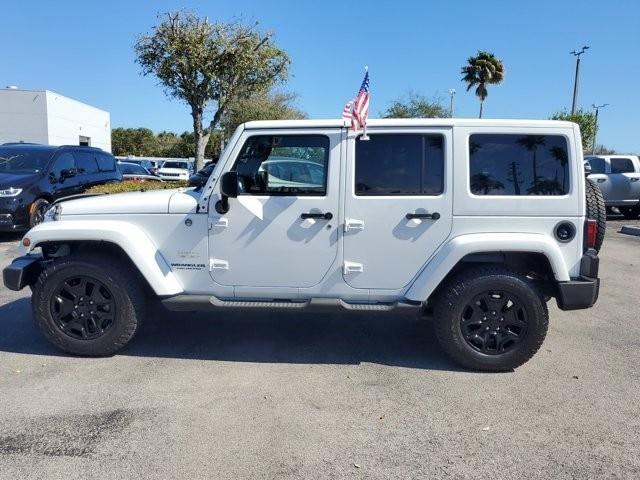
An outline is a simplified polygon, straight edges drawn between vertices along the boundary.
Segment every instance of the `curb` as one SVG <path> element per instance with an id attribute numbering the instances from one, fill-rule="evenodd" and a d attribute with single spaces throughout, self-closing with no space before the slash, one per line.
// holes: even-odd
<path id="1" fill-rule="evenodd" d="M 630 235 L 636 236 L 640 236 L 640 226 L 622 226 L 620 233 Z"/>

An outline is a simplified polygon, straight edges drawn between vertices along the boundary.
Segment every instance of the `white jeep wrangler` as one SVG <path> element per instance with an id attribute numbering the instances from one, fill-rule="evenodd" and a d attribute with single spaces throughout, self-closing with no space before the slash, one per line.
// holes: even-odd
<path id="1" fill-rule="evenodd" d="M 4 285 L 15 290 L 31 285 L 34 320 L 50 342 L 67 352 L 84 355 L 111 355 L 128 343 L 139 329 L 148 302 L 157 297 L 169 310 L 184 311 L 233 308 L 303 309 L 308 308 L 383 311 L 412 308 L 433 313 L 436 335 L 443 349 L 459 364 L 472 369 L 495 371 L 511 370 L 527 361 L 540 348 L 548 328 L 547 301 L 554 296 L 561 310 L 590 308 L 598 298 L 598 251 L 604 231 L 604 205 L 597 186 L 585 179 L 578 125 L 567 122 L 451 119 L 370 120 L 368 140 L 350 131 L 343 120 L 248 122 L 237 129 L 206 185 L 200 189 L 141 192 L 71 199 L 57 203 L 47 212 L 45 221 L 28 232 L 22 242 L 24 254 L 4 270 Z"/>

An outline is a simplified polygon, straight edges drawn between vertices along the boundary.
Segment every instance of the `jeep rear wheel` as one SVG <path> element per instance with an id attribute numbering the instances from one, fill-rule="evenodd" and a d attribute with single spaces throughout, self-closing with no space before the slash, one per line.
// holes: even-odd
<path id="1" fill-rule="evenodd" d="M 103 356 L 115 353 L 131 340 L 139 328 L 144 312 L 144 295 L 138 279 L 135 275 L 127 273 L 118 263 L 109 258 L 80 255 L 73 255 L 56 260 L 41 273 L 33 289 L 32 302 L 34 321 L 48 340 L 60 349 L 68 353 L 91 356 Z"/>
<path id="2" fill-rule="evenodd" d="M 485 266 L 466 271 L 449 281 L 440 292 L 440 298 L 435 302 L 434 317 L 436 321 L 436 335 L 441 346 L 455 362 L 466 368 L 484 371 L 509 371 L 525 363 L 536 353 L 545 338 L 548 326 L 548 313 L 544 297 L 526 277 L 500 266 Z"/>

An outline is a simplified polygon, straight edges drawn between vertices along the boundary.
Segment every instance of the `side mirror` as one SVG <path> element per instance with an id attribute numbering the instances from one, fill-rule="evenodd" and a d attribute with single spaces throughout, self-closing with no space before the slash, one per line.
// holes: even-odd
<path id="1" fill-rule="evenodd" d="M 223 174 L 221 178 L 221 185 L 220 189 L 221 193 L 221 200 L 218 201 L 215 206 L 216 211 L 221 214 L 226 214 L 229 209 L 229 205 L 228 198 L 237 198 L 239 191 L 239 181 L 237 172 L 233 171 L 230 171 Z"/>
<path id="2" fill-rule="evenodd" d="M 65 169 L 61 170 L 60 175 L 60 179 L 63 180 L 69 178 L 75 177 L 77 175 L 77 171 L 74 167 L 70 169 Z"/>

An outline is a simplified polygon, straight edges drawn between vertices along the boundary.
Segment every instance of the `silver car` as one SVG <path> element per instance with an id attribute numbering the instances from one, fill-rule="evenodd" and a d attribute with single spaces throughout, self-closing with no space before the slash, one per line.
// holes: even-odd
<path id="1" fill-rule="evenodd" d="M 591 172 L 587 177 L 596 182 L 602 191 L 607 208 L 617 207 L 624 216 L 629 219 L 636 219 L 640 214 L 640 161 L 637 156 L 629 155 L 602 155 L 600 156 L 588 156 L 584 158 L 589 164 Z"/>

